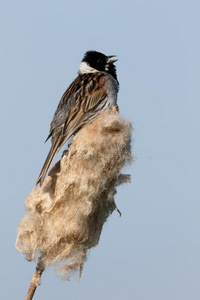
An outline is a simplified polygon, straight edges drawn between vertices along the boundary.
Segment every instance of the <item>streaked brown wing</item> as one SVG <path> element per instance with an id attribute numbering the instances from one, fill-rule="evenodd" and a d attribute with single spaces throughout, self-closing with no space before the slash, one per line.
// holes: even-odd
<path id="1" fill-rule="evenodd" d="M 65 125 L 63 129 L 63 136 L 64 138 L 70 134 L 70 136 L 72 135 L 87 122 L 87 115 L 91 117 L 91 118 L 95 117 L 96 112 L 97 113 L 95 108 L 99 105 L 102 100 L 107 96 L 105 87 L 106 79 L 104 75 L 102 75 L 90 74 L 90 76 L 86 85 L 85 84 L 77 95 L 76 103 L 75 105 L 71 110 L 65 123 Z M 88 121 L 90 121 L 89 118 Z"/>
<path id="2" fill-rule="evenodd" d="M 104 99 L 105 89 L 105 82 L 106 80 L 104 74 L 93 74 L 89 73 L 91 74 L 86 74 L 80 75 L 72 82 L 63 95 L 58 105 L 56 110 L 52 121 L 50 127 L 50 132 L 46 140 L 47 141 L 52 135 L 52 144 L 54 141 L 54 137 L 56 138 L 59 133 L 63 132 L 63 126 L 66 130 L 66 127 L 75 117 L 80 110 L 81 107 L 84 112 L 92 109 L 98 102 L 101 98 Z"/>
<path id="3" fill-rule="evenodd" d="M 37 180 L 36 184 L 42 184 L 53 160 L 56 154 L 71 136 L 77 132 L 85 123 L 89 122 L 96 117 L 99 113 L 100 108 L 97 108 L 105 98 L 107 96 L 105 87 L 106 79 L 104 75 L 92 74 L 88 74 L 81 77 L 79 75 L 66 91 L 60 101 L 51 124 L 51 128 L 50 133 L 48 138 L 52 135 L 52 145 L 39 176 Z M 62 123 L 59 119 L 64 117 L 65 121 L 61 127 Z"/>

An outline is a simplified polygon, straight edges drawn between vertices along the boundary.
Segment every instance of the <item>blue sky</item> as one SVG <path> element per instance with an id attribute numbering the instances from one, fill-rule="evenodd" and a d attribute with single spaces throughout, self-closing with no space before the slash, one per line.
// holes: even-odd
<path id="1" fill-rule="evenodd" d="M 49 143 L 44 144 L 52 117 L 62 94 L 75 77 L 84 52 L 92 49 L 100 51 L 108 55 L 116 54 L 120 60 L 116 63 L 120 88 L 118 103 L 122 115 L 133 123 L 134 130 L 133 153 L 135 161 L 131 168 L 124 170 L 132 175 L 132 183 L 119 188 L 116 197 L 116 203 L 122 213 L 121 219 L 115 211 L 104 227 L 99 245 L 91 251 L 80 282 L 73 280 L 66 282 L 58 278 L 53 268 L 48 269 L 43 275 L 42 282 L 35 295 L 34 300 L 94 299 L 161 300 L 188 300 L 200 298 L 200 239 L 200 203 L 199 198 L 200 136 L 199 110 L 200 106 L 200 41 L 199 37 L 200 17 L 200 1 L 157 0 L 113 1 L 12 1 L 8 0 L 0 3 L 0 19 L 1 53 L 0 57 L 1 113 L 1 164 L 0 173 L 2 194 L 0 203 L 1 267 L 1 281 L 0 294 L 2 299 L 24 299 L 35 267 L 35 263 L 29 263 L 14 247 L 17 225 L 24 213 L 24 200 L 34 185 L 49 148 Z"/>

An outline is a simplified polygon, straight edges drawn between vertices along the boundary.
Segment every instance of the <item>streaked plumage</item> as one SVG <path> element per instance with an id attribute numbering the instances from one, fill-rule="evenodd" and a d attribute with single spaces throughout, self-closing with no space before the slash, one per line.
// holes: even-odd
<path id="1" fill-rule="evenodd" d="M 53 160 L 56 154 L 71 136 L 87 123 L 94 119 L 101 113 L 115 105 L 117 101 L 117 96 L 119 85 L 116 74 L 116 69 L 113 63 L 117 60 L 116 59 L 110 60 L 109 59 L 114 56 L 106 56 L 100 52 L 92 51 L 85 52 L 85 54 L 80 66 L 77 78 L 72 82 L 63 95 L 59 103 L 50 126 L 50 132 L 46 141 L 51 137 L 52 144 L 48 155 L 36 183 L 42 184 Z"/>

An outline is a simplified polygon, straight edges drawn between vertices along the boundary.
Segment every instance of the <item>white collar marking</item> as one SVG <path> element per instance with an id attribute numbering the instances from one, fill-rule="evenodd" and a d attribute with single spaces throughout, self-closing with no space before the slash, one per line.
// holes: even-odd
<path id="1" fill-rule="evenodd" d="M 79 74 L 90 73 L 95 73 L 99 71 L 91 67 L 85 62 L 81 62 L 79 69 Z"/>

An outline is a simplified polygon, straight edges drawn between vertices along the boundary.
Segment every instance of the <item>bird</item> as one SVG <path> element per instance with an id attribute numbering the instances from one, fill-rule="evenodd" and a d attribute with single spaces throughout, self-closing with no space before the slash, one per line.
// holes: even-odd
<path id="1" fill-rule="evenodd" d="M 116 59 L 116 55 L 111 55 L 107 56 L 101 52 L 90 50 L 85 53 L 80 65 L 78 72 L 78 75 L 75 79 L 69 86 L 61 98 L 53 117 L 50 127 L 49 134 L 45 142 L 51 137 L 51 147 L 40 173 L 36 182 L 36 185 L 42 185 L 51 165 L 52 162 L 55 156 L 71 136 L 76 134 L 84 125 L 90 122 L 105 111 L 110 109 L 117 104 L 117 97 L 119 89 L 119 83 L 117 78 L 116 67 L 114 64 L 118 59 Z"/>

